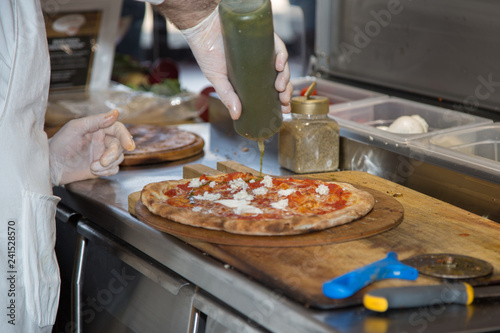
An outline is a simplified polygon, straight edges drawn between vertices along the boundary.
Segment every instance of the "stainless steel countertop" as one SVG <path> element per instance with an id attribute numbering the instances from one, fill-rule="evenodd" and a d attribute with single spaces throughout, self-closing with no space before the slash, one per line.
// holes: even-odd
<path id="1" fill-rule="evenodd" d="M 151 182 L 182 178 L 182 167 L 187 164 L 202 164 L 215 169 L 218 161 L 233 160 L 255 169 L 259 168 L 260 157 L 257 144 L 236 135 L 233 129 L 222 130 L 210 124 L 202 123 L 178 126 L 201 135 L 206 143 L 203 153 L 180 161 L 147 166 L 125 167 L 115 176 L 78 182 L 54 189 L 55 194 L 62 197 L 62 203 L 76 211 L 106 230 L 149 256 L 233 308 L 274 332 L 369 332 L 380 326 L 382 332 L 422 332 L 464 331 L 474 329 L 484 330 L 489 327 L 500 328 L 500 318 L 494 314 L 500 311 L 500 302 L 480 303 L 471 307 L 448 305 L 439 308 L 400 310 L 382 314 L 375 314 L 361 307 L 324 311 L 309 309 L 283 296 L 281 290 L 271 290 L 211 257 L 170 235 L 158 231 L 142 223 L 128 213 L 128 194 L 141 190 L 143 186 Z M 276 175 L 291 174 L 278 166 L 277 151 L 277 135 L 267 141 L 264 159 L 263 172 Z"/>

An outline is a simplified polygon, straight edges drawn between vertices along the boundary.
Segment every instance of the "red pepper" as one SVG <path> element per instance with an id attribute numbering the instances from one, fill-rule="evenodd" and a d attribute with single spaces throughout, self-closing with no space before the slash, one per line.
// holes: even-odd
<path id="1" fill-rule="evenodd" d="M 307 90 L 310 87 L 306 87 L 302 89 L 300 94 L 301 96 L 305 96 L 305 94 Z M 315 88 L 311 94 L 311 96 L 317 95 L 317 91 Z"/>

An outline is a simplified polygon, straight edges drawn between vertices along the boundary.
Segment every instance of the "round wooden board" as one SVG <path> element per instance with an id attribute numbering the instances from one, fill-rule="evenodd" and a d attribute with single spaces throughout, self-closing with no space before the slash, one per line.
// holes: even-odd
<path id="1" fill-rule="evenodd" d="M 375 199 L 375 205 L 371 212 L 362 218 L 349 223 L 320 231 L 292 236 L 256 236 L 242 235 L 190 226 L 175 222 L 150 213 L 139 199 L 135 205 L 135 214 L 137 218 L 146 224 L 160 231 L 165 232 L 186 240 L 190 239 L 200 241 L 217 244 L 240 246 L 261 247 L 294 247 L 324 245 L 350 241 L 369 237 L 394 228 L 402 222 L 404 214 L 403 206 L 394 198 L 375 190 L 355 184 L 357 188 L 362 189 L 372 194 Z"/>
<path id="2" fill-rule="evenodd" d="M 204 147 L 204 141 L 198 134 L 181 130 L 176 130 L 179 132 L 191 135 L 194 139 L 186 145 L 182 145 L 178 147 L 167 149 L 151 149 L 151 152 L 136 153 L 132 152 L 124 154 L 124 160 L 121 164 L 122 166 L 126 166 L 148 164 L 158 163 L 178 160 L 193 156 L 201 152 Z M 155 135 L 158 141 L 168 130 L 168 128 L 163 126 L 145 125 L 143 126 L 148 126 L 153 133 L 151 133 L 152 137 L 151 142 L 155 142 Z M 139 128 L 142 125 L 131 125 Z"/>

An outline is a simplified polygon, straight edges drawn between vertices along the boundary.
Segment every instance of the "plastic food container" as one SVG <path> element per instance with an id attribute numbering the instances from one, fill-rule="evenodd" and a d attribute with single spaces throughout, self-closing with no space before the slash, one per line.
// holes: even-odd
<path id="1" fill-rule="evenodd" d="M 498 164 L 497 168 L 500 170 L 500 123 L 493 123 L 493 124 L 459 130 L 433 136 L 423 140 L 415 141 L 415 146 L 425 147 L 434 153 L 440 153 L 449 156 L 454 156 L 462 160 L 481 159 L 483 163 L 494 161 Z"/>
<path id="2" fill-rule="evenodd" d="M 431 145 L 435 145 L 449 149 L 459 153 L 471 155 L 495 161 L 500 163 L 500 122 L 489 126 L 458 131 L 433 137 L 431 137 L 429 141 Z"/>
<path id="3" fill-rule="evenodd" d="M 368 104 L 340 108 L 329 113 L 330 116 L 337 120 L 340 126 L 367 142 L 377 140 L 381 140 L 385 143 L 407 144 L 408 141 L 420 138 L 427 137 L 443 132 L 491 123 L 490 119 L 483 118 L 451 110 L 420 103 L 397 98 L 389 98 L 373 101 Z M 413 134 L 406 134 L 394 133 L 376 128 L 382 126 L 388 126 L 398 118 L 402 116 L 411 116 L 418 115 L 424 119 L 429 126 L 427 133 Z"/>
<path id="4" fill-rule="evenodd" d="M 376 100 L 388 98 L 388 96 L 371 91 L 358 88 L 314 77 L 301 77 L 303 78 L 292 79 L 291 82 L 294 88 L 293 96 L 300 96 L 304 89 L 310 86 L 314 80 L 317 84 L 316 89 L 318 95 L 326 97 L 330 100 L 329 112 L 331 112 L 339 108 L 365 104 Z"/>
<path id="5" fill-rule="evenodd" d="M 500 184 L 500 123 L 492 123 L 492 124 L 459 130 L 433 136 L 412 142 L 413 150 L 418 151 L 428 156 L 459 166 L 464 166 L 476 173 L 481 171 L 487 173 Z"/>

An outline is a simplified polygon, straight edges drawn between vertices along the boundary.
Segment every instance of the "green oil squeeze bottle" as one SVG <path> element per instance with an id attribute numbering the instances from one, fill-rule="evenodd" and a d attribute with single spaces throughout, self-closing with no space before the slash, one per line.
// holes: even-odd
<path id="1" fill-rule="evenodd" d="M 262 142 L 277 132 L 282 124 L 281 106 L 278 93 L 274 87 L 277 74 L 275 66 L 274 33 L 272 11 L 270 0 L 222 0 L 219 5 L 219 11 L 225 50 L 228 78 L 240 99 L 242 106 L 242 112 L 240 118 L 234 121 L 235 130 L 244 137 L 255 141 Z"/>

